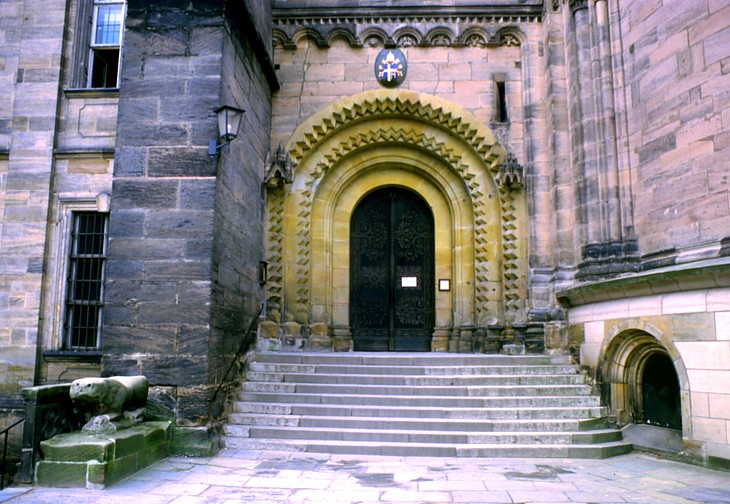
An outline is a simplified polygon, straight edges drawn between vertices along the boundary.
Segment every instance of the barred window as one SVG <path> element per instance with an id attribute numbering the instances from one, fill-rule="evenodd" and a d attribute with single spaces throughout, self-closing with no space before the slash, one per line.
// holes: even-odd
<path id="1" fill-rule="evenodd" d="M 93 25 L 90 40 L 90 53 L 88 67 L 88 88 L 119 88 L 119 73 L 125 3 L 117 0 L 94 0 Z"/>
<path id="2" fill-rule="evenodd" d="M 71 235 L 64 328 L 64 350 L 95 350 L 99 348 L 102 319 L 104 278 L 108 236 L 108 214 L 94 212 L 79 212 L 73 214 L 73 223 Z"/>

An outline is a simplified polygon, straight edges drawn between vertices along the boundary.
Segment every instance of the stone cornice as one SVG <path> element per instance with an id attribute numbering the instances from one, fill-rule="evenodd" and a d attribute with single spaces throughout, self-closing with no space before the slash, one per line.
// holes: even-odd
<path id="1" fill-rule="evenodd" d="M 377 46 L 394 47 L 469 46 L 490 47 L 504 45 L 520 45 L 524 38 L 519 28 L 521 24 L 542 22 L 542 2 L 528 5 L 467 7 L 385 7 L 376 9 L 352 8 L 278 8 L 274 10 L 274 43 L 289 49 L 295 49 L 297 41 L 304 37 L 312 39 L 321 48 L 329 47 L 331 40 L 338 37 L 346 39 L 352 47 Z"/>
<path id="2" fill-rule="evenodd" d="M 575 287 L 565 289 L 556 293 L 559 302 L 566 307 L 575 307 L 593 303 L 634 297 L 664 294 L 672 292 L 680 292 L 722 287 L 730 287 L 730 257 L 713 259 L 661 268 L 612 279 L 581 284 Z"/>
<path id="3" fill-rule="evenodd" d="M 273 10 L 275 24 L 285 21 L 294 21 L 298 23 L 305 21 L 322 23 L 326 22 L 347 23 L 364 22 L 368 20 L 376 20 L 380 22 L 447 22 L 459 21 L 464 22 L 493 21 L 503 18 L 540 18 L 542 14 L 543 2 L 534 2 L 526 5 L 457 6 L 380 7 L 374 8 L 353 7 L 335 8 L 300 8 L 296 7 L 288 8 L 279 6 Z"/>

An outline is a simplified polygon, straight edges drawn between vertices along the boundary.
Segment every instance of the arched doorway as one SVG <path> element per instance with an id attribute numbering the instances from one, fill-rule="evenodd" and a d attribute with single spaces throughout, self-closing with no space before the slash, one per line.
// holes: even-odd
<path id="1" fill-rule="evenodd" d="M 431 213 L 435 264 L 429 268 L 429 304 L 434 312 L 423 318 L 429 332 L 417 346 L 420 350 L 469 352 L 479 348 L 474 337 L 485 339 L 488 325 L 506 327 L 525 322 L 527 270 L 526 207 L 520 184 L 514 186 L 500 175 L 505 150 L 497 144 L 493 133 L 474 116 L 455 105 L 430 95 L 396 90 L 376 90 L 351 96 L 330 104 L 299 126 L 286 146 L 293 169 L 289 182 L 267 180 L 267 251 L 268 273 L 265 331 L 269 346 L 276 337 L 288 346 L 346 351 L 354 349 L 351 302 L 351 228 L 356 207 L 369 195 L 383 188 L 401 188 L 417 196 Z M 396 343 L 382 350 L 407 350 Z"/>
<path id="2" fill-rule="evenodd" d="M 434 226 L 431 211 L 421 197 L 407 190 L 390 186 L 370 193 L 357 206 L 352 217 L 350 239 L 350 268 L 351 278 L 350 301 L 350 319 L 355 350 L 370 351 L 430 351 L 435 315 L 434 290 Z"/>
<path id="3" fill-rule="evenodd" d="M 621 323 L 608 333 L 598 376 L 604 402 L 609 405 L 619 424 L 651 425 L 679 430 L 683 429 L 682 410 L 683 401 L 689 401 L 689 393 L 687 387 L 688 379 L 677 350 L 668 339 L 662 337 L 660 331 L 649 323 L 639 321 Z"/>
<path id="4" fill-rule="evenodd" d="M 675 429 L 682 429 L 681 410 L 680 386 L 673 362 L 667 354 L 658 352 L 650 354 L 645 362 L 642 374 L 642 403 L 643 423 Z"/>

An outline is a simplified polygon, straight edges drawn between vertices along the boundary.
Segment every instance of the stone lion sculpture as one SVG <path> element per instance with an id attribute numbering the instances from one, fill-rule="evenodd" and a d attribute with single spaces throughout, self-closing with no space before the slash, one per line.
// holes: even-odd
<path id="1" fill-rule="evenodd" d="M 75 380 L 70 386 L 70 397 L 74 404 L 85 416 L 87 423 L 82 427 L 82 431 L 107 434 L 115 432 L 119 429 L 141 422 L 145 412 L 148 392 L 148 380 L 143 376 L 116 376 L 105 378 L 86 378 Z"/>

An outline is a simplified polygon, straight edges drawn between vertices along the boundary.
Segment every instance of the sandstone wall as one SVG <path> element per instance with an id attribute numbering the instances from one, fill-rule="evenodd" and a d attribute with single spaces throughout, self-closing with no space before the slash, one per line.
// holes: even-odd
<path id="1" fill-rule="evenodd" d="M 64 1 L 14 1 L 2 3 L 0 10 L 0 185 L 2 192 L 0 198 L 0 286 L 0 344 L 3 348 L 0 357 L 0 396 L 17 398 L 21 387 L 32 385 L 35 379 L 35 365 L 38 340 L 43 271 L 52 171 L 61 56 L 66 10 Z"/>
<path id="2" fill-rule="evenodd" d="M 646 2 L 614 2 L 617 35 L 621 34 L 619 61 L 623 62 L 626 84 L 623 93 L 626 100 L 624 133 L 633 170 L 635 224 L 641 251 L 644 255 L 672 249 L 687 249 L 718 246 L 720 240 L 730 235 L 730 158 L 730 53 L 730 7 L 724 0 L 654 0 Z"/>

